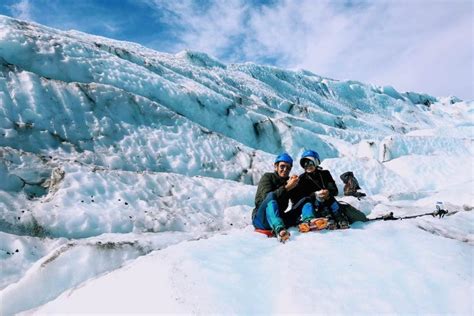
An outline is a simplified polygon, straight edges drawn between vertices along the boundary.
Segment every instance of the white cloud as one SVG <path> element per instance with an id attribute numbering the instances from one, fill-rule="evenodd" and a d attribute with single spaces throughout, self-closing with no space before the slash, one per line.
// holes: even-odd
<path id="1" fill-rule="evenodd" d="M 472 3 L 459 1 L 447 2 L 424 1 L 402 2 L 389 1 L 377 2 L 348 9 L 330 2 L 298 1 L 283 1 L 277 6 L 252 15 L 250 33 L 254 37 L 246 47 L 246 55 L 259 59 L 266 53 L 273 52 L 286 67 L 305 68 L 322 75 L 340 79 L 354 79 L 377 84 L 390 84 L 403 91 L 409 90 L 441 95 L 457 94 L 462 97 L 473 99 L 474 93 L 471 89 L 473 79 L 472 18 Z"/>
<path id="2" fill-rule="evenodd" d="M 122 30 L 120 26 L 116 23 L 114 23 L 111 21 L 107 22 L 105 21 L 101 24 L 100 25 L 110 33 L 113 34 L 119 33 Z"/>
<path id="3" fill-rule="evenodd" d="M 111 36 L 121 33 L 126 27 L 127 21 L 119 18 L 119 15 L 115 15 L 109 14 L 105 11 L 93 1 L 80 1 L 76 2 L 59 0 L 47 0 L 39 1 L 21 0 L 9 6 L 8 7 L 12 16 L 24 20 L 34 21 L 46 25 L 64 30 L 80 30 L 87 33 L 98 33 L 98 29 L 106 36 Z"/>
<path id="4" fill-rule="evenodd" d="M 29 0 L 22 0 L 10 6 L 9 7 L 14 17 L 24 20 L 32 20 L 31 11 L 31 6 Z"/>
<path id="5" fill-rule="evenodd" d="M 473 80 L 473 3 L 468 0 L 455 0 L 451 1 L 433 0 L 357 2 L 299 0 L 301 1 L 281 0 L 266 6 L 251 7 L 238 0 L 227 2 L 209 0 L 204 8 L 201 1 L 173 2 L 154 0 L 152 4 L 161 10 L 161 18 L 166 18 L 168 22 L 180 28 L 176 35 L 179 40 L 174 49 L 188 48 L 203 51 L 227 61 L 247 61 L 264 62 L 272 59 L 278 67 L 308 69 L 318 74 L 338 79 L 353 79 L 383 85 L 392 85 L 399 90 L 424 92 L 439 96 L 454 94 L 463 98 L 474 99 L 474 93 L 471 87 Z"/>
<path id="6" fill-rule="evenodd" d="M 190 49 L 199 51 L 203 51 L 216 56 L 222 55 L 224 51 L 228 51 L 233 43 L 233 38 L 242 34 L 242 26 L 244 22 L 244 14 L 248 9 L 243 0 L 213 1 L 206 5 L 199 1 L 188 0 L 182 1 L 150 0 L 141 1 L 156 9 L 157 18 L 176 28 L 175 33 L 176 37 L 174 45 L 171 49 L 177 50 Z"/>

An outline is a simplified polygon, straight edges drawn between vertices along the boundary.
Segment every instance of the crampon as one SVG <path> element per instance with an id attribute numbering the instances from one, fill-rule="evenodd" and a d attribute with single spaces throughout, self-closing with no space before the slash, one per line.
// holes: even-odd
<path id="1" fill-rule="evenodd" d="M 277 235 L 278 240 L 283 243 L 284 243 L 289 239 L 290 235 L 290 233 L 286 230 L 281 230 Z"/>
<path id="2" fill-rule="evenodd" d="M 329 222 L 327 218 L 321 217 L 323 218 L 315 218 L 308 222 L 304 222 L 300 224 L 299 224 L 298 228 L 300 232 L 304 233 L 315 230 L 323 230 L 327 228 L 328 228 Z"/>

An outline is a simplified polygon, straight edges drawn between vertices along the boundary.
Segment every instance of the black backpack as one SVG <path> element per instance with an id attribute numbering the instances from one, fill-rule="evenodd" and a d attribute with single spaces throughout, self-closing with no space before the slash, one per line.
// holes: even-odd
<path id="1" fill-rule="evenodd" d="M 344 184 L 344 195 L 347 196 L 353 196 L 358 198 L 366 196 L 366 194 L 358 191 L 360 188 L 359 184 L 352 171 L 348 171 L 348 172 L 343 173 L 340 177 Z"/>

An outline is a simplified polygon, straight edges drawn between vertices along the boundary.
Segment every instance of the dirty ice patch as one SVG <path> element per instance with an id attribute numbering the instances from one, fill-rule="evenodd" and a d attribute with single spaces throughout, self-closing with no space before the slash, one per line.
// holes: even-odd
<path id="1" fill-rule="evenodd" d="M 9 284 L 17 282 L 21 277 L 32 265 L 54 249 L 68 241 L 64 238 L 55 239 L 45 238 L 38 238 L 27 236 L 21 236 L 0 232 L 0 261 L 1 265 L 0 274 L 0 290 L 4 288 Z"/>
<path id="2" fill-rule="evenodd" d="M 57 191 L 35 201 L 32 205 L 31 212 L 22 216 L 19 224 L 34 221 L 44 230 L 44 235 L 57 237 L 82 238 L 108 233 L 152 232 L 173 231 L 214 231 L 232 228 L 223 224 L 225 214 L 237 214 L 241 216 L 235 224 L 239 226 L 249 219 L 253 202 L 255 187 L 232 181 L 201 177 L 186 177 L 170 173 L 143 173 L 120 171 L 111 171 L 71 165 L 63 165 L 65 175 Z M 17 222 L 15 210 L 6 220 L 13 224 Z M 225 212 L 228 207 L 234 207 L 234 212 Z"/>
<path id="3" fill-rule="evenodd" d="M 3 106 L 0 110 L 0 134 L 6 137 L 0 138 L 0 145 L 55 158 L 59 156 L 88 164 L 92 164 L 111 169 L 138 171 L 144 170 L 181 173 L 187 175 L 201 175 L 236 180 L 251 184 L 254 178 L 260 174 L 256 170 L 264 165 L 264 159 L 270 159 L 268 154 L 247 147 L 241 143 L 205 128 L 155 102 L 113 87 L 100 84 L 65 83 L 41 78 L 35 73 L 23 72 L 11 72 L 8 78 L 0 78 L 0 89 L 9 92 L 0 95 Z"/>

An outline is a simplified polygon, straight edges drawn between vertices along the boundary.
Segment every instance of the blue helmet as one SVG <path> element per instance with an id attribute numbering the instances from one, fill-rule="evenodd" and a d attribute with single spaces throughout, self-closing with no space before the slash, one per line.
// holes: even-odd
<path id="1" fill-rule="evenodd" d="M 276 164 L 280 162 L 285 162 L 291 165 L 291 166 L 293 165 L 293 161 L 292 157 L 288 154 L 286 153 L 282 153 L 277 156 L 274 163 Z"/>
<path id="2" fill-rule="evenodd" d="M 312 160 L 315 164 L 317 167 L 320 163 L 320 159 L 319 155 L 316 151 L 310 150 L 305 150 L 302 155 L 300 160 L 300 164 L 303 168 L 303 163 L 305 159 L 307 159 Z"/>

